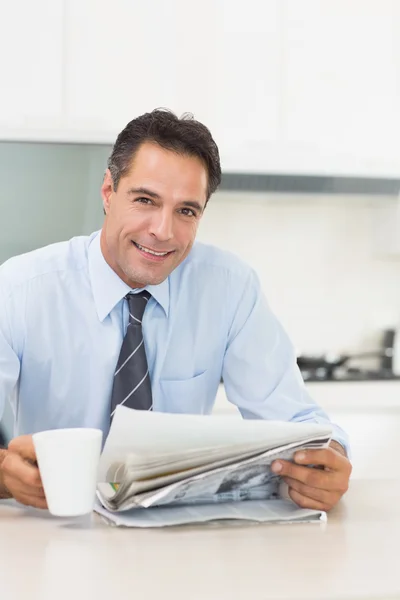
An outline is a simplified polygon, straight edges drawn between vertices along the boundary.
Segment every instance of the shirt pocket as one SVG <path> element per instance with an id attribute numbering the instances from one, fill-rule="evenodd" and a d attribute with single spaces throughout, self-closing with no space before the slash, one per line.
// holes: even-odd
<path id="1" fill-rule="evenodd" d="M 162 410 L 165 412 L 174 413 L 197 414 L 204 414 L 209 413 L 212 405 L 207 392 L 208 388 L 207 383 L 208 383 L 207 370 L 193 377 L 186 379 L 175 380 L 169 379 L 160 379 L 160 387 L 162 395 Z"/>

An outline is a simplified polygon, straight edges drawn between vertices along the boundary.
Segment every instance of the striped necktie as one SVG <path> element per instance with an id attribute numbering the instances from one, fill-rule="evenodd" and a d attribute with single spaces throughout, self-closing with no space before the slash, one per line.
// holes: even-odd
<path id="1" fill-rule="evenodd" d="M 152 410 L 152 398 L 151 385 L 145 349 L 142 328 L 142 319 L 148 301 L 151 295 L 146 291 L 135 294 L 129 293 L 126 297 L 129 308 L 129 324 L 122 345 L 114 377 L 111 401 L 111 420 L 117 405 L 124 405 L 130 408 L 142 410 Z"/>

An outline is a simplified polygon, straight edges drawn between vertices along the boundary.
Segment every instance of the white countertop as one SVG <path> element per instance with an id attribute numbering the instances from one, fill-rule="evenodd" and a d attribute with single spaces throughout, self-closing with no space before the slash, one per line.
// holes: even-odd
<path id="1" fill-rule="evenodd" d="M 117 529 L 105 526 L 98 516 L 72 521 L 53 518 L 47 513 L 23 508 L 7 501 L 0 502 L 0 598 L 7 600 L 99 600 L 143 598 L 147 600 L 267 600 L 299 600 L 400 599 L 399 551 L 400 543 L 400 475 L 399 466 L 400 446 L 400 383 L 314 384 L 315 398 L 349 431 L 352 444 L 354 468 L 349 493 L 329 515 L 327 524 L 268 525 L 215 525 L 154 530 Z M 224 413 L 223 388 L 215 411 Z"/>
<path id="2" fill-rule="evenodd" d="M 53 518 L 47 513 L 16 506 L 7 501 L 0 501 L 0 597 L 9 600 L 75 600 L 102 600 L 131 598 L 189 600 L 312 599 L 400 598 L 399 555 L 400 523 L 400 480 L 356 480 L 340 506 L 331 512 L 327 524 L 208 526 L 150 530 L 117 529 L 105 526 L 97 516 L 76 521 Z"/>

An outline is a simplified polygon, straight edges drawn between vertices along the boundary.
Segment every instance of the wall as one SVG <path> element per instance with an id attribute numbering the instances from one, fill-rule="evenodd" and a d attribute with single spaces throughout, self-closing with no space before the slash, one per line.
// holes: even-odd
<path id="1" fill-rule="evenodd" d="M 400 322 L 400 258 L 388 259 L 379 253 L 375 244 L 375 227 L 382 206 L 394 203 L 396 199 L 372 197 L 317 196 L 252 194 L 220 192 L 212 198 L 206 210 L 199 234 L 199 239 L 219 245 L 242 256 L 257 270 L 270 304 L 287 329 L 299 352 L 350 351 L 376 347 L 383 328 Z"/>
<path id="2" fill-rule="evenodd" d="M 99 189 L 110 148 L 106 146 L 67 144 L 7 143 L 2 142 L 0 146 L 0 179 L 1 183 L 0 202 L 0 263 L 15 254 L 19 254 L 43 245 L 92 231 L 102 224 L 102 209 Z"/>

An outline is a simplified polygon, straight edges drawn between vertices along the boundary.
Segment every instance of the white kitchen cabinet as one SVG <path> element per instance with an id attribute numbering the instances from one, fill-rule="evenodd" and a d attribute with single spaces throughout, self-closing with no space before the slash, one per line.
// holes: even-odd
<path id="1" fill-rule="evenodd" d="M 86 131 L 90 139 L 93 133 L 102 132 L 104 138 L 113 141 L 116 134 L 134 117 L 158 107 L 168 107 L 179 114 L 186 111 L 194 112 L 199 119 L 209 124 L 213 105 L 213 84 L 217 67 L 214 49 L 217 35 L 216 24 L 212 18 L 213 0 L 205 0 L 194 9 L 194 5 L 189 6 L 184 0 L 133 2 L 129 0 L 114 0 L 112 6 L 104 0 L 68 0 L 66 13 L 67 51 L 66 84 L 67 128 Z"/>
<path id="2" fill-rule="evenodd" d="M 69 130 L 86 131 L 89 139 L 101 132 L 103 138 L 113 142 L 116 133 L 133 117 L 157 107 L 167 107 L 179 114 L 189 111 L 210 128 L 219 146 L 224 170 L 252 169 L 252 158 L 257 157 L 259 145 L 268 142 L 273 148 L 277 144 L 281 122 L 280 85 L 280 67 L 279 0 L 248 0 L 245 6 L 241 0 L 207 0 L 189 5 L 183 0 L 166 3 L 156 0 L 146 2 L 114 1 L 112 10 L 108 10 L 108 3 L 95 0 L 68 0 L 66 16 L 67 51 L 66 70 L 66 94 L 67 122 Z"/>
<path id="3" fill-rule="evenodd" d="M 63 104 L 63 0 L 37 0 L 30 2 L 23 0 L 15 0 L 1 3 L 0 70 L 1 76 L 0 113 L 0 139 L 18 139 L 35 137 L 35 132 L 40 137 L 47 131 L 62 127 L 61 121 Z"/>
<path id="4" fill-rule="evenodd" d="M 184 0 L 135 2 L 128 0 L 115 0 L 111 11 L 106 0 L 67 0 L 65 17 L 66 53 L 65 80 L 65 128 L 90 140 L 113 141 L 117 132 L 133 117 L 157 106 L 169 107 L 178 113 L 190 111 L 209 126 L 219 146 L 224 171 L 298 173 L 379 176 L 400 176 L 400 155 L 396 148 L 400 132 L 400 44 L 397 33 L 400 23 L 400 6 L 397 0 L 286 0 L 247 0 L 209 0 L 188 5 Z"/>
<path id="5" fill-rule="evenodd" d="M 285 7 L 285 48 L 283 62 L 284 75 L 283 100 L 285 104 L 285 141 L 297 172 L 360 175 L 377 175 L 400 176 L 400 155 L 398 148 L 400 129 L 400 48 L 398 31 L 400 26 L 400 3 L 396 0 L 312 0 L 286 0 Z"/>
<path id="6" fill-rule="evenodd" d="M 224 171 L 365 176 L 400 176 L 400 153 L 397 148 L 400 131 L 400 4 L 397 0 L 251 0 L 204 0 L 197 2 L 150 0 L 145 1 L 116 0 L 111 4 L 105 0 L 17 0 L 3 5 L 0 45 L 3 91 L 0 101 L 0 139 L 26 139 L 112 143 L 117 133 L 134 117 L 156 107 L 167 107 L 179 114 L 188 110 L 209 126 L 219 146 Z"/>
<path id="7" fill-rule="evenodd" d="M 225 171 L 244 171 L 271 170 L 271 160 L 280 143 L 283 115 L 281 62 L 282 58 L 282 28 L 280 0 L 220 0 L 215 3 L 214 19 L 217 23 L 216 50 L 215 61 L 219 68 L 210 92 L 213 98 L 213 104 L 210 126 L 220 150 L 222 164 Z"/>

